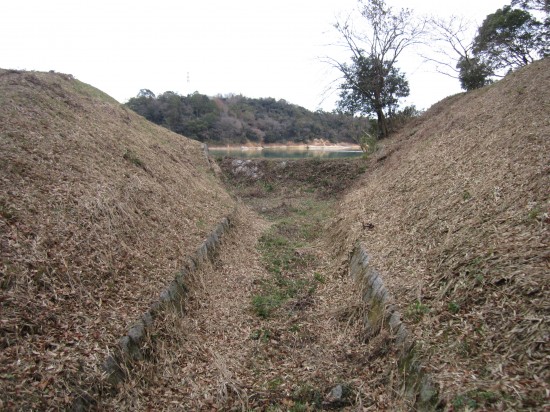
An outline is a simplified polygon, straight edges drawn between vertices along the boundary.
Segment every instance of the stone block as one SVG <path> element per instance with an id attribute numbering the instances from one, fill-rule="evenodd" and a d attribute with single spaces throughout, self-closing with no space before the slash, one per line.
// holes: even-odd
<path id="1" fill-rule="evenodd" d="M 378 281 L 379 281 L 379 273 L 375 270 L 371 268 L 370 267 L 367 271 L 366 275 L 367 283 L 366 281 L 367 286 L 372 288 L 374 283 Z"/>
<path id="2" fill-rule="evenodd" d="M 388 298 L 389 298 L 389 294 L 382 282 L 380 282 L 380 286 L 376 291 L 374 297 L 374 298 L 379 300 L 382 302 L 387 302 Z"/>
<path id="3" fill-rule="evenodd" d="M 146 329 L 152 327 L 154 318 L 151 312 L 149 310 L 142 315 L 141 319 Z"/>
<path id="4" fill-rule="evenodd" d="M 387 323 L 391 333 L 395 335 L 395 342 L 400 352 L 398 364 L 402 372 L 403 384 L 402 396 L 415 398 L 415 410 L 426 411 L 437 410 L 440 401 L 437 387 L 431 382 L 421 367 L 414 350 L 415 344 L 401 319 L 401 315 L 396 309 L 394 305 L 390 304 L 390 293 L 383 283 L 381 276 L 369 263 L 370 258 L 362 246 L 358 245 L 350 258 L 348 265 L 348 270 L 351 276 L 360 282 L 363 289 L 363 300 L 369 304 L 369 309 L 363 320 L 367 338 L 374 336 L 380 331 L 380 327 Z"/>
<path id="5" fill-rule="evenodd" d="M 134 343 L 138 345 L 142 345 L 141 344 L 145 338 L 145 333 L 146 331 L 145 326 L 142 320 L 140 320 L 134 324 L 128 331 L 127 336 L 129 336 Z"/>
<path id="6" fill-rule="evenodd" d="M 118 361 L 114 356 L 110 355 L 105 360 L 102 365 L 102 370 L 105 374 L 108 382 L 112 385 L 116 385 L 121 382 L 125 379 L 125 374 Z"/>
<path id="7" fill-rule="evenodd" d="M 186 294 L 188 291 L 187 283 L 189 276 L 190 272 L 188 269 L 184 268 L 177 273 L 174 280 L 175 280 L 181 289 L 183 294 Z"/>
<path id="8" fill-rule="evenodd" d="M 185 291 L 176 280 L 173 280 L 165 290 L 161 294 L 159 300 L 163 303 L 174 303 L 178 302 L 184 297 Z"/>
<path id="9" fill-rule="evenodd" d="M 174 298 L 170 295 L 170 291 L 167 289 L 165 289 L 165 290 L 161 292 L 159 299 L 160 303 L 163 304 L 171 303 L 173 299 Z"/>
<path id="10" fill-rule="evenodd" d="M 197 264 L 196 260 L 192 257 L 188 257 L 185 263 L 184 262 L 183 270 L 187 270 L 189 274 L 190 273 L 195 272 L 197 268 Z"/>
<path id="11" fill-rule="evenodd" d="M 226 231 L 228 227 L 227 220 L 228 219 L 223 219 L 216 227 L 213 233 L 215 233 L 218 238 L 222 236 Z"/>
<path id="12" fill-rule="evenodd" d="M 217 250 L 218 244 L 218 237 L 215 233 L 211 233 L 208 237 L 205 243 L 206 247 L 207 253 L 208 258 L 211 260 L 213 259 Z"/>
<path id="13" fill-rule="evenodd" d="M 121 351 L 122 356 L 125 362 L 127 363 L 133 360 L 138 360 L 142 359 L 141 351 L 139 346 L 134 340 L 127 335 L 122 337 L 119 341 L 119 347 Z"/>
<path id="14" fill-rule="evenodd" d="M 437 396 L 438 398 L 438 391 L 435 385 L 430 382 L 427 375 L 423 374 L 419 387 L 419 398 L 417 402 L 424 407 L 423 410 L 429 409 L 427 408 L 434 405 L 438 403 Z"/>
<path id="15" fill-rule="evenodd" d="M 131 347 L 132 343 L 130 337 L 128 336 L 123 336 L 119 341 L 119 347 L 124 358 L 130 357 L 131 351 Z"/>
<path id="16" fill-rule="evenodd" d="M 149 312 L 152 317 L 155 318 L 160 312 L 162 310 L 163 304 L 160 300 L 153 302 L 150 307 L 148 312 Z"/>
<path id="17" fill-rule="evenodd" d="M 207 247 L 206 242 L 203 242 L 203 243 L 199 248 L 196 253 L 196 261 L 197 265 L 200 265 L 207 261 L 208 257 L 208 251 Z"/>
<path id="18" fill-rule="evenodd" d="M 400 313 L 392 306 L 390 310 L 391 314 L 388 322 L 390 329 L 390 333 L 392 333 L 397 332 L 400 326 L 402 325 Z"/>

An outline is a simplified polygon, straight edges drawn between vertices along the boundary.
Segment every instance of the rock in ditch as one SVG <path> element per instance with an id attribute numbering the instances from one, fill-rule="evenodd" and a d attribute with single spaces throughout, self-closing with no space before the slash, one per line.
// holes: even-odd
<path id="1" fill-rule="evenodd" d="M 325 397 L 325 401 L 323 402 L 323 406 L 327 408 L 331 408 L 340 407 L 350 403 L 349 402 L 350 389 L 348 386 L 339 384 L 332 388 L 329 394 Z"/>
<path id="2" fill-rule="evenodd" d="M 255 163 L 249 160 L 236 159 L 232 161 L 232 173 L 237 176 L 240 175 L 253 179 L 257 179 L 261 177 L 261 174 L 258 167 Z"/>

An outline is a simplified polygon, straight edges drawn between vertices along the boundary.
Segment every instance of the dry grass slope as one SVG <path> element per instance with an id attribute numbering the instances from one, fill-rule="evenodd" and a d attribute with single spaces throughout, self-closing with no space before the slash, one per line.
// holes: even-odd
<path id="1" fill-rule="evenodd" d="M 70 391 L 97 377 L 97 367 L 128 325 L 139 316 L 172 278 L 185 256 L 193 251 L 218 221 L 232 210 L 233 203 L 212 172 L 200 144 L 149 123 L 101 92 L 66 75 L 51 73 L 0 71 L 0 295 L 1 309 L 0 340 L 0 410 L 62 409 L 70 399 Z"/>
<path id="2" fill-rule="evenodd" d="M 386 143 L 384 149 L 371 160 L 369 170 L 357 187 L 342 203 L 339 224 L 332 234 L 343 257 L 359 239 L 375 257 L 376 263 L 407 322 L 416 335 L 427 368 L 440 384 L 449 404 L 458 409 L 475 405 L 490 408 L 537 409 L 549 406 L 550 356 L 549 343 L 550 307 L 549 227 L 550 219 L 550 58 L 513 73 L 494 85 L 473 92 L 450 97 L 432 107 L 417 123 Z"/>

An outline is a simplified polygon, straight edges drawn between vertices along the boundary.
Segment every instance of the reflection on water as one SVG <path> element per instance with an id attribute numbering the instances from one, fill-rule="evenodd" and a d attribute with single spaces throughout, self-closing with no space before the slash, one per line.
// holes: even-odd
<path id="1" fill-rule="evenodd" d="M 226 156 L 236 158 L 284 158 L 288 159 L 309 158 L 334 159 L 339 158 L 348 158 L 359 157 L 362 155 L 362 151 L 345 149 L 341 150 L 306 149 L 284 148 L 265 148 L 262 150 L 247 149 L 243 150 L 235 149 L 231 149 L 209 148 L 209 154 L 214 157 L 221 156 Z"/>

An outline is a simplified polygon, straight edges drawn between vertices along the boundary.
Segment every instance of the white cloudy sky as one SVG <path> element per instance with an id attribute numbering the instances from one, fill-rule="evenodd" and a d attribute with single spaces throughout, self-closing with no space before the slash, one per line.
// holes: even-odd
<path id="1" fill-rule="evenodd" d="M 0 4 L 0 67 L 7 68 L 45 71 L 52 70 L 72 74 L 80 80 L 99 88 L 123 103 L 146 87 L 157 94 L 169 90 L 184 94 L 196 91 L 209 95 L 239 93 L 251 97 L 267 97 L 282 98 L 310 109 L 333 110 L 335 95 L 324 99 L 323 92 L 338 74 L 320 59 L 325 56 L 344 58 L 343 50 L 330 46 L 336 42 L 333 26 L 339 16 L 345 15 L 358 5 L 356 0 L 155 0 L 2 0 Z M 458 81 L 436 74 L 433 68 L 412 57 L 404 58 L 400 68 L 408 74 L 412 92 L 407 103 L 426 108 L 446 96 L 460 91 Z M 462 0 L 458 3 L 435 0 L 387 0 L 388 5 L 413 8 L 417 14 L 461 15 L 478 23 L 488 14 L 511 1 L 507 0 Z"/>

